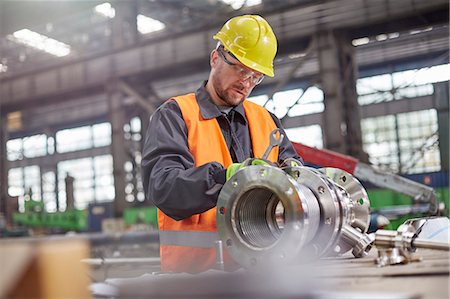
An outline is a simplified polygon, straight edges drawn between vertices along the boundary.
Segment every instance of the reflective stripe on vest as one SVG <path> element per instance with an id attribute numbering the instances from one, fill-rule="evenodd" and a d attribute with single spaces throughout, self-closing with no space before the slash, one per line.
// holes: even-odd
<path id="1" fill-rule="evenodd" d="M 220 239 L 217 232 L 203 232 L 185 231 L 167 230 L 163 230 L 159 232 L 160 238 L 160 244 L 167 245 L 186 246 L 190 247 L 211 248 L 215 248 L 215 242 Z"/>

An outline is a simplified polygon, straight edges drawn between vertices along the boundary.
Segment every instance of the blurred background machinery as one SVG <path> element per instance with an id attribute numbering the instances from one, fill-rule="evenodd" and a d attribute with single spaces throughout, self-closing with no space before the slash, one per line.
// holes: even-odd
<path id="1" fill-rule="evenodd" d="M 324 2 L 299 0 L 281 1 L 262 0 L 242 1 L 221 0 L 181 1 L 68 1 L 1 1 L 0 6 L 0 104 L 2 133 L 0 137 L 1 199 L 0 211 L 11 226 L 14 212 L 26 213 L 25 200 L 41 201 L 42 212 L 55 213 L 73 209 L 94 211 L 87 206 L 99 204 L 112 205 L 111 216 L 121 218 L 127 208 L 147 207 L 140 176 L 140 151 L 150 113 L 167 98 L 196 89 L 207 76 L 209 51 L 214 48 L 213 33 L 230 16 L 247 13 L 262 14 L 270 21 L 279 41 L 279 52 L 275 64 L 276 78 L 267 78 L 254 91 L 250 100 L 263 105 L 281 119 L 291 140 L 312 147 L 345 154 L 382 172 L 396 174 L 434 189 L 442 213 L 448 206 L 449 128 L 448 0 L 359 1 L 337 0 Z M 401 194 L 391 188 L 368 183 L 360 178 L 369 193 L 373 210 L 390 220 L 390 227 L 395 228 L 406 219 L 404 215 L 418 216 L 429 213 L 408 195 Z M 66 177 L 73 177 L 73 190 L 67 189 Z"/>

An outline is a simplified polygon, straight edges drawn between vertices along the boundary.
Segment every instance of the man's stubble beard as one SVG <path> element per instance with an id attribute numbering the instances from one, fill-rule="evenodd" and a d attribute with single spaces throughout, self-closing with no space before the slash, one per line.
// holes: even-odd
<path id="1" fill-rule="evenodd" d="M 215 89 L 216 93 L 221 100 L 228 106 L 233 107 L 237 106 L 241 103 L 246 99 L 246 95 L 243 95 L 238 99 L 229 94 L 233 91 L 223 88 L 222 83 L 218 78 L 220 78 L 221 71 L 219 70 L 217 74 L 218 75 L 213 78 L 213 88 Z M 245 88 L 242 87 L 238 84 L 234 84 L 230 86 L 230 89 L 235 88 L 243 91 Z"/>

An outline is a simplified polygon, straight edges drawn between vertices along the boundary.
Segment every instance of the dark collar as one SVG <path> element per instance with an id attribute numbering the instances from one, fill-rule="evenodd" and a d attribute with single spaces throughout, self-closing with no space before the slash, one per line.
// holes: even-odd
<path id="1" fill-rule="evenodd" d="M 218 108 L 213 102 L 209 94 L 206 89 L 206 85 L 207 81 L 204 81 L 200 88 L 196 92 L 196 97 L 198 104 L 200 108 L 200 113 L 204 119 L 209 119 L 216 118 L 222 115 L 221 111 Z M 233 110 L 239 113 L 245 121 L 247 121 L 244 110 L 243 104 L 241 102 L 239 105 L 233 108 Z"/>

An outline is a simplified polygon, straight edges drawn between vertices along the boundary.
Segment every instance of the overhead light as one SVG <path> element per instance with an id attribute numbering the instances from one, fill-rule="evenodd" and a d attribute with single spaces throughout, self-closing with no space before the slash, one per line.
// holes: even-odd
<path id="1" fill-rule="evenodd" d="M 410 30 L 410 32 L 408 32 L 412 35 L 425 32 L 431 31 L 434 28 L 431 26 L 429 27 L 427 27 L 423 29 L 414 30 Z"/>
<path id="2" fill-rule="evenodd" d="M 142 34 L 146 34 L 164 29 L 166 27 L 164 23 L 160 22 L 161 21 L 146 16 L 141 14 L 137 15 L 137 27 L 138 31 Z M 109 2 L 106 2 L 99 5 L 95 6 L 94 11 L 108 18 L 115 18 L 115 10 Z"/>
<path id="3" fill-rule="evenodd" d="M 106 17 L 110 18 L 114 18 L 115 14 L 115 10 L 110 3 L 106 2 L 95 6 L 94 11 Z"/>
<path id="4" fill-rule="evenodd" d="M 1 63 L 0 64 L 0 73 L 6 72 L 8 68 L 7 66 Z"/>
<path id="5" fill-rule="evenodd" d="M 377 41 L 383 41 L 388 39 L 388 36 L 385 34 L 380 34 L 375 37 Z"/>
<path id="6" fill-rule="evenodd" d="M 296 53 L 290 54 L 288 57 L 291 59 L 303 58 L 304 57 L 308 54 L 304 52 L 298 52 Z"/>
<path id="7" fill-rule="evenodd" d="M 360 38 L 352 40 L 352 45 L 354 46 L 358 46 L 362 45 L 367 44 L 371 41 L 370 40 L 368 37 L 362 37 L 364 38 Z"/>
<path id="8" fill-rule="evenodd" d="M 389 39 L 397 38 L 401 35 L 397 32 L 392 32 L 394 33 L 389 33 L 388 35 Z"/>
<path id="9" fill-rule="evenodd" d="M 161 30 L 165 28 L 165 24 L 157 20 L 140 14 L 140 15 L 137 16 L 137 27 L 139 32 L 143 34 L 145 34 Z"/>
<path id="10" fill-rule="evenodd" d="M 70 52 L 70 46 L 64 43 L 49 37 L 27 29 L 23 29 L 15 32 L 11 35 L 8 35 L 8 39 L 28 46 L 48 53 L 58 57 L 62 57 L 68 55 Z"/>
<path id="11" fill-rule="evenodd" d="M 237 10 L 243 7 L 244 6 L 249 7 L 258 5 L 262 3 L 262 0 L 220 0 L 224 3 L 231 6 L 234 10 Z"/>

